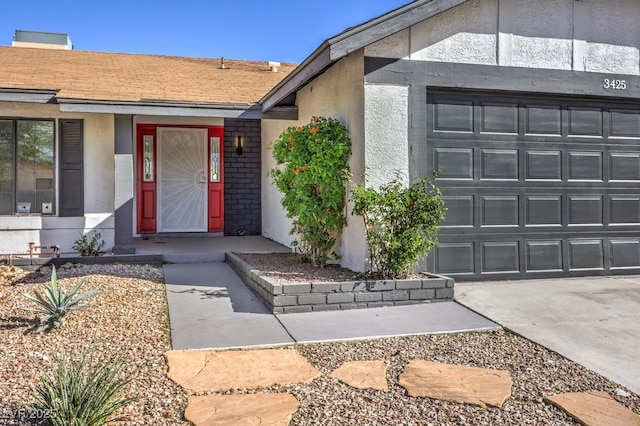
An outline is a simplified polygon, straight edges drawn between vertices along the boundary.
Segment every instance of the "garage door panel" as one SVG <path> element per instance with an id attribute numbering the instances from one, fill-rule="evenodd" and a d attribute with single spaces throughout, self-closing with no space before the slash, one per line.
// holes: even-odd
<path id="1" fill-rule="evenodd" d="M 568 178 L 569 181 L 596 181 L 600 182 L 603 180 L 604 172 L 604 164 L 603 159 L 604 155 L 603 151 L 589 151 L 585 152 L 581 151 L 570 151 L 568 154 L 569 161 Z"/>
<path id="2" fill-rule="evenodd" d="M 525 116 L 526 134 L 537 135 L 550 135 L 561 136 L 562 128 L 562 118 L 561 107 L 552 105 L 526 105 L 525 108 L 526 114 Z"/>
<path id="3" fill-rule="evenodd" d="M 603 135 L 603 113 L 602 109 L 597 108 L 575 108 L 571 107 L 568 109 L 569 119 L 569 130 L 568 134 L 571 136 L 590 136 L 596 138 L 601 138 Z"/>
<path id="4" fill-rule="evenodd" d="M 473 195 L 457 196 L 448 196 L 444 195 L 443 197 L 444 204 L 447 211 L 445 222 L 441 226 L 442 228 L 453 227 L 463 227 L 472 228 L 475 223 L 474 218 L 475 204 Z"/>
<path id="5" fill-rule="evenodd" d="M 562 195 L 533 195 L 531 196 L 526 196 L 526 226 L 534 226 L 538 227 L 543 226 L 553 226 L 562 227 Z"/>
<path id="6" fill-rule="evenodd" d="M 463 132 L 472 133 L 474 129 L 473 124 L 473 102 L 453 102 L 443 101 L 435 106 L 434 113 L 434 131 L 459 132 Z"/>
<path id="7" fill-rule="evenodd" d="M 505 196 L 482 196 L 482 212 L 481 227 L 519 227 L 519 196 L 515 195 L 507 195 Z"/>
<path id="8" fill-rule="evenodd" d="M 636 110 L 622 109 L 612 109 L 610 115 L 610 136 L 616 138 L 636 138 L 640 139 L 640 112 Z"/>
<path id="9" fill-rule="evenodd" d="M 611 269 L 619 269 L 640 268 L 640 239 L 636 238 L 626 238 L 624 239 L 611 239 L 610 244 L 610 253 Z"/>
<path id="10" fill-rule="evenodd" d="M 614 152 L 609 152 L 609 181 L 636 181 L 640 180 L 640 153 L 636 152 L 629 152 L 618 151 Z"/>
<path id="11" fill-rule="evenodd" d="M 568 195 L 568 225 L 571 226 L 579 225 L 604 226 L 604 220 L 603 222 L 604 213 L 603 196 L 584 196 Z"/>
<path id="12" fill-rule="evenodd" d="M 520 269 L 520 245 L 518 241 L 508 241 L 504 242 L 485 242 L 481 244 L 482 250 L 482 274 L 491 273 L 495 274 L 512 273 L 519 273 Z"/>
<path id="13" fill-rule="evenodd" d="M 514 103 L 505 104 L 495 103 L 483 103 L 481 106 L 481 125 L 480 132 L 485 133 L 514 134 L 519 134 L 519 112 L 518 105 Z"/>
<path id="14" fill-rule="evenodd" d="M 456 276 L 465 275 L 475 275 L 475 247 L 473 242 L 455 243 L 448 243 L 444 242 L 439 244 L 434 250 L 436 267 L 436 271 L 447 271 L 447 274 Z"/>
<path id="15" fill-rule="evenodd" d="M 550 271 L 561 272 L 563 269 L 563 245 L 561 240 L 549 240 L 545 241 L 526 241 L 526 271 Z"/>
<path id="16" fill-rule="evenodd" d="M 604 243 L 602 239 L 586 240 L 578 240 L 569 240 L 569 271 L 590 270 L 604 270 Z"/>
<path id="17" fill-rule="evenodd" d="M 517 149 L 506 150 L 492 149 L 481 149 L 481 179 L 488 180 L 519 180 L 519 153 Z"/>
<path id="18" fill-rule="evenodd" d="M 437 148 L 434 153 L 434 170 L 437 171 L 439 179 L 462 179 L 473 180 L 475 175 L 474 172 L 474 150 L 461 148 Z"/>
<path id="19" fill-rule="evenodd" d="M 625 226 L 623 225 L 632 226 L 640 226 L 640 195 L 611 195 L 609 198 L 609 212 L 610 222 L 612 225 Z"/>
<path id="20" fill-rule="evenodd" d="M 533 150 L 526 150 L 526 180 L 562 180 L 562 152 L 559 150 L 547 150 L 543 151 Z"/>
<path id="21" fill-rule="evenodd" d="M 432 155 L 428 162 L 440 173 L 437 182 L 444 195 L 447 217 L 441 228 L 438 245 L 429 257 L 430 268 L 438 273 L 451 275 L 461 280 L 550 277 L 618 273 L 640 273 L 640 108 L 620 103 L 563 99 L 556 100 L 473 94 L 441 94 L 430 90 L 428 94 L 426 151 Z M 442 115 L 452 112 L 455 117 L 449 120 Z"/>

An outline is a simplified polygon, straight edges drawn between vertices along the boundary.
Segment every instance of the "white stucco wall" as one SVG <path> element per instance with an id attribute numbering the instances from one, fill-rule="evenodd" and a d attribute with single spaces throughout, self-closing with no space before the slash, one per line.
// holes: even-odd
<path id="1" fill-rule="evenodd" d="M 497 31 L 497 0 L 472 0 L 412 27 L 410 34 L 410 55 L 408 59 L 428 61 L 449 62 L 452 57 L 463 63 L 491 65 L 496 65 Z"/>
<path id="2" fill-rule="evenodd" d="M 458 6 L 379 41 L 365 48 L 365 56 L 445 62 L 598 72 L 632 75 L 640 75 L 640 4 L 635 0 L 471 0 Z"/>
<path id="3" fill-rule="evenodd" d="M 38 245 L 58 244 L 63 252 L 71 252 L 74 241 L 78 239 L 81 232 L 100 231 L 107 249 L 113 247 L 114 235 L 114 117 L 109 114 L 98 114 L 60 113 L 56 105 L 45 105 L 25 103 L 0 102 L 0 116 L 7 117 L 58 119 L 84 119 L 84 194 L 85 212 L 84 217 L 64 217 L 35 215 L 19 216 L 0 216 L 0 254 L 23 254 L 28 252 L 28 242 L 34 242 Z M 57 164 L 58 156 L 56 151 L 56 197 L 59 198 Z M 59 150 L 57 123 L 56 124 L 56 150 Z"/>
<path id="4" fill-rule="evenodd" d="M 326 72 L 298 92 L 297 100 L 299 111 L 299 121 L 273 120 L 262 120 L 262 137 L 263 141 L 262 158 L 263 177 L 262 188 L 262 235 L 289 246 L 293 238 L 289 233 L 291 229 L 291 221 L 287 219 L 280 203 L 281 194 L 273 185 L 271 178 L 267 176 L 268 170 L 276 166 L 271 152 L 267 147 L 269 143 L 275 140 L 289 126 L 307 124 L 313 115 L 339 119 L 349 131 L 352 142 L 352 155 L 350 161 L 351 170 L 356 178 L 361 175 L 364 165 L 364 67 L 362 50 L 342 59 Z M 363 260 L 366 255 L 366 243 L 364 239 L 364 230 L 361 218 L 351 215 L 352 208 L 348 205 L 347 212 L 348 223 L 340 240 L 338 251 L 343 256 L 340 262 L 343 266 L 362 271 L 364 265 Z"/>
<path id="5" fill-rule="evenodd" d="M 409 116 L 409 90 L 408 86 L 378 85 L 366 84 L 365 89 L 365 141 L 366 186 L 377 188 L 393 179 L 396 175 L 405 185 L 409 184 L 408 130 Z"/>

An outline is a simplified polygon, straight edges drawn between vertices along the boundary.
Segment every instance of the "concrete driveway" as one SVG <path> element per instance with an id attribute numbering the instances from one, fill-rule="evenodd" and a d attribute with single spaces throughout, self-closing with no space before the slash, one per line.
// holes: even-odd
<path id="1" fill-rule="evenodd" d="M 621 276 L 617 277 L 601 277 L 494 282 L 455 283 L 455 299 L 461 304 L 514 332 L 542 345 L 640 394 L 640 276 Z"/>

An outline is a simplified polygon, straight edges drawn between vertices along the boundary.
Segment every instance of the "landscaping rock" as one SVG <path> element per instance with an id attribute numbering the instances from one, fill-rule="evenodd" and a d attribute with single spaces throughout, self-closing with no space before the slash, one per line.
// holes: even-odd
<path id="1" fill-rule="evenodd" d="M 384 361 L 353 361 L 344 363 L 330 374 L 331 376 L 339 380 L 356 389 L 364 389 L 387 390 L 388 386 L 386 376 L 386 365 Z"/>
<path id="2" fill-rule="evenodd" d="M 322 374 L 293 349 L 270 349 L 268 350 L 204 351 L 169 351 L 165 353 L 169 367 L 168 376 L 186 390 L 193 393 L 206 392 L 216 392 L 234 389 L 255 389 L 264 388 L 274 385 L 285 386 L 291 384 L 309 382 Z"/>
<path id="3" fill-rule="evenodd" d="M 605 392 L 597 391 L 589 391 L 591 392 L 567 393 L 550 396 L 545 398 L 545 401 L 556 406 L 569 414 L 578 422 L 586 426 L 636 426 L 640 425 L 640 416 L 622 405 Z"/>
<path id="4" fill-rule="evenodd" d="M 405 388 L 411 397 L 427 397 L 442 400 L 478 405 L 482 407 L 490 406 L 500 408 L 511 395 L 512 380 L 508 371 L 496 370 L 439 363 L 421 360 L 413 360 L 406 367 L 399 379 L 399 385 Z"/>
<path id="5" fill-rule="evenodd" d="M 240 395 L 223 395 L 191 396 L 185 412 L 185 418 L 190 421 L 196 426 L 259 425 L 288 425 L 293 414 L 299 408 L 299 403 L 295 397 L 289 394 L 244 394 Z"/>

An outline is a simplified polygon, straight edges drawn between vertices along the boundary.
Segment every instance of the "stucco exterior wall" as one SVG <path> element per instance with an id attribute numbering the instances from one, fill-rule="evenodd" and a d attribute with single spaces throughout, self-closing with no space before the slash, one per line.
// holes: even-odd
<path id="1" fill-rule="evenodd" d="M 352 142 L 352 154 L 350 162 L 351 170 L 357 180 L 361 176 L 364 166 L 364 73 L 363 52 L 359 51 L 341 60 L 330 69 L 298 92 L 297 103 L 299 110 L 299 121 L 275 120 L 262 120 L 262 164 L 263 170 L 262 199 L 263 235 L 288 246 L 294 238 L 288 233 L 291 229 L 291 221 L 287 219 L 280 203 L 282 196 L 266 173 L 275 166 L 272 154 L 268 147 L 288 126 L 307 124 L 313 115 L 339 119 L 349 131 Z M 348 206 L 347 212 L 348 224 L 343 233 L 337 250 L 343 256 L 340 262 L 343 266 L 358 270 L 363 270 L 363 260 L 366 254 L 366 243 L 364 239 L 364 230 L 361 218 L 351 215 L 352 207 Z"/>
<path id="2" fill-rule="evenodd" d="M 405 185 L 409 184 L 408 130 L 409 118 L 409 109 L 408 102 L 410 89 L 406 86 L 380 85 L 366 84 L 365 89 L 365 141 L 366 186 L 377 187 L 389 182 L 396 175 Z"/>
<path id="3" fill-rule="evenodd" d="M 640 6 L 636 0 L 553 0 L 471 0 L 458 6 L 379 41 L 365 48 L 365 56 L 444 62 L 597 72 L 640 76 Z"/>
<path id="4" fill-rule="evenodd" d="M 59 245 L 62 252 L 71 252 L 74 241 L 78 239 L 81 232 L 99 230 L 106 243 L 105 248 L 112 248 L 114 240 L 114 172 L 115 168 L 114 151 L 114 116 L 109 114 L 60 113 L 57 106 L 25 103 L 0 102 L 0 116 L 7 117 L 58 119 L 84 119 L 84 194 L 85 212 L 84 217 L 65 217 L 32 215 L 22 216 L 0 216 L 0 254 L 15 254 L 28 252 L 28 242 L 34 242 L 38 245 Z M 58 185 L 57 153 L 59 149 L 57 123 L 56 124 L 56 198 L 60 197 Z"/>

